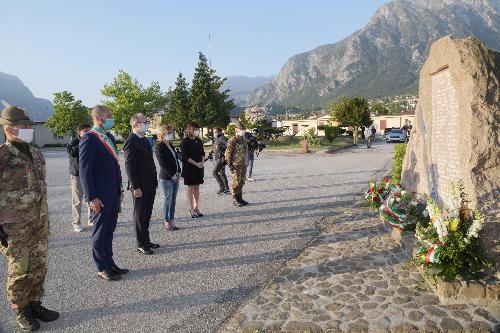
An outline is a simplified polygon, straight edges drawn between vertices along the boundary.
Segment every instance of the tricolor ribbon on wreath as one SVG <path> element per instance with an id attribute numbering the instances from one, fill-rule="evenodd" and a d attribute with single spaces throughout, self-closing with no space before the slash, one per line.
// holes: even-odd
<path id="1" fill-rule="evenodd" d="M 428 264 L 435 263 L 439 263 L 439 256 L 442 250 L 442 246 L 436 243 L 435 243 L 431 245 L 431 246 L 427 251 L 425 258 L 425 263 Z"/>

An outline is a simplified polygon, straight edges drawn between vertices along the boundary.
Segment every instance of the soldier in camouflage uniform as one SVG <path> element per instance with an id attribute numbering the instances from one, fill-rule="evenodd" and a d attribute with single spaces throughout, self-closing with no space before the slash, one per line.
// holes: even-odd
<path id="1" fill-rule="evenodd" d="M 239 122 L 236 123 L 237 131 L 235 136 L 229 140 L 226 148 L 225 157 L 232 176 L 232 183 L 233 205 L 239 207 L 244 206 L 249 204 L 242 197 L 242 189 L 245 183 L 247 167 L 246 166 L 246 161 L 248 154 L 248 146 L 247 141 L 243 138 L 246 131 L 244 125 Z"/>
<path id="2" fill-rule="evenodd" d="M 7 289 L 7 297 L 16 314 L 17 323 L 21 329 L 28 332 L 37 330 L 40 326 L 38 319 L 46 322 L 55 320 L 60 316 L 57 312 L 49 310 L 41 305 L 41 298 L 43 294 L 43 286 L 47 272 L 47 259 L 49 228 L 45 166 L 44 158 L 38 149 L 29 144 L 33 138 L 33 123 L 24 110 L 18 107 L 7 107 L 2 112 L 0 121 L 6 136 L 6 143 L 0 146 L 0 251 L 6 258 L 8 268 Z"/>

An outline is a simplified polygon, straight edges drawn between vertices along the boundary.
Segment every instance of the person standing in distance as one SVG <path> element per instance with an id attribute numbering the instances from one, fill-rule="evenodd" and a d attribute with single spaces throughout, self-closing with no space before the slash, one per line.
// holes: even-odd
<path id="1" fill-rule="evenodd" d="M 255 158 L 255 152 L 258 148 L 258 142 L 255 136 L 254 135 L 255 133 L 245 131 L 244 136 L 245 140 L 247 141 L 248 151 L 247 166 L 248 172 L 248 176 L 245 180 L 251 182 L 255 181 L 252 177 Z"/>
<path id="2" fill-rule="evenodd" d="M 203 161 L 205 154 L 202 141 L 199 137 L 200 133 L 198 124 L 193 122 L 187 124 L 186 135 L 181 144 L 182 159 L 183 163 L 182 170 L 182 176 L 184 179 L 184 183 L 187 187 L 187 195 L 190 206 L 190 213 L 192 218 L 204 217 L 199 208 L 200 185 L 204 183 L 204 165 Z"/>
<path id="3" fill-rule="evenodd" d="M 150 255 L 153 254 L 153 250 L 161 246 L 150 241 L 149 228 L 158 183 L 157 178 L 156 167 L 154 162 L 152 148 L 145 135 L 150 126 L 149 120 L 141 113 L 136 113 L 130 120 L 132 132 L 124 144 L 125 165 L 128 178 L 128 190 L 132 191 L 134 211 L 133 212 L 133 218 L 137 243 L 137 251 L 142 254 Z"/>
<path id="4" fill-rule="evenodd" d="M 108 281 L 120 280 L 122 275 L 128 273 L 128 270 L 119 268 L 114 261 L 112 248 L 113 236 L 116 227 L 119 209 L 123 198 L 122 179 L 117 150 L 114 137 L 108 131 L 114 127 L 114 120 L 111 110 L 104 106 L 98 105 L 92 109 L 92 118 L 94 127 L 81 139 L 80 146 L 79 165 L 80 179 L 85 196 L 89 202 L 92 211 L 91 215 L 93 224 L 92 237 L 93 258 L 97 267 L 99 277 Z"/>
<path id="5" fill-rule="evenodd" d="M 249 204 L 242 197 L 242 190 L 245 183 L 247 167 L 246 169 L 248 153 L 248 144 L 244 137 L 246 131 L 244 125 L 239 122 L 235 124 L 238 130 L 235 136 L 229 140 L 226 151 L 225 157 L 232 176 L 232 183 L 233 205 L 237 207 L 241 207 Z"/>
<path id="6" fill-rule="evenodd" d="M 72 203 L 72 221 L 74 232 L 82 232 L 83 229 L 80 223 L 82 210 L 83 196 L 83 191 L 81 185 L 79 174 L 79 148 L 80 140 L 92 127 L 88 124 L 80 124 L 77 129 L 78 135 L 66 148 L 70 158 L 69 165 L 69 170 L 71 183 Z M 87 202 L 86 206 L 88 213 L 87 217 L 89 226 L 92 226 L 91 213 L 90 207 Z"/>
<path id="7" fill-rule="evenodd" d="M 227 146 L 228 140 L 223 133 L 222 128 L 214 128 L 214 135 L 215 139 L 212 152 L 215 160 L 215 164 L 212 173 L 217 182 L 219 186 L 218 194 L 230 193 L 228 182 L 225 172 L 225 167 L 226 163 L 225 158 L 225 153 Z"/>
<path id="8" fill-rule="evenodd" d="M 48 322 L 56 320 L 60 316 L 57 312 L 49 310 L 41 305 L 41 300 L 44 291 L 43 287 L 47 272 L 47 262 L 48 242 L 50 230 L 48 212 L 45 161 L 43 156 L 39 150 L 30 144 L 34 134 L 33 124 L 26 112 L 17 106 L 11 106 L 3 109 L 0 120 L 6 137 L 6 143 L 0 146 L 0 252 L 6 257 L 7 265 L 7 297 L 15 313 L 18 326 L 24 331 L 37 331 L 40 327 L 38 320 Z"/>

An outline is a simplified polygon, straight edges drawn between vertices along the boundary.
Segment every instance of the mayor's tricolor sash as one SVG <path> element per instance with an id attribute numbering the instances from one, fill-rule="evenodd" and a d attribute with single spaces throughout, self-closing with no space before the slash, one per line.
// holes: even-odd
<path id="1" fill-rule="evenodd" d="M 115 158 L 117 162 L 119 161 L 118 157 L 118 153 L 117 149 L 115 145 L 112 141 L 102 129 L 98 127 L 94 127 L 93 129 L 88 132 L 89 133 L 95 136 L 104 146 L 109 153 Z"/>

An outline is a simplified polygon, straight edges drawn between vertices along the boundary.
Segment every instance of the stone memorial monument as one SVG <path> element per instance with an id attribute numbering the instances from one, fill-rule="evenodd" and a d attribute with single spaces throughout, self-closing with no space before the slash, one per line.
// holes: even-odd
<path id="1" fill-rule="evenodd" d="M 432 45 L 429 56 L 420 72 L 419 91 L 419 100 L 410 139 L 403 166 L 402 177 L 402 184 L 408 190 L 431 196 L 442 206 L 449 207 L 451 182 L 463 182 L 472 209 L 478 208 L 483 214 L 486 222 L 481 237 L 489 256 L 500 266 L 500 150 L 499 137 L 500 115 L 500 53 L 487 49 L 485 45 L 475 38 L 455 39 L 448 36 L 437 41 Z"/>

